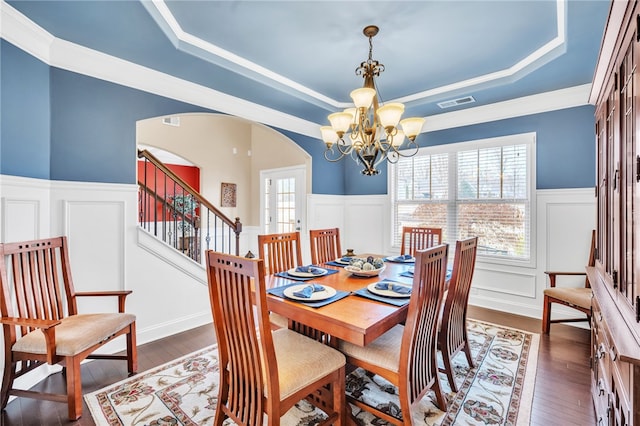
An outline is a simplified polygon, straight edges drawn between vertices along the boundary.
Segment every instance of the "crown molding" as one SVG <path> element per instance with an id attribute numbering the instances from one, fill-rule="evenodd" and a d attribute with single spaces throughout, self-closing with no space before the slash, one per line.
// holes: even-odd
<path id="1" fill-rule="evenodd" d="M 591 88 L 591 83 L 555 91 L 547 92 L 497 103 L 427 117 L 422 132 L 428 132 L 494 121 L 576 107 L 588 105 L 588 99 Z"/>
<path id="2" fill-rule="evenodd" d="M 0 35 L 6 40 L 51 66 L 188 103 L 314 138 L 320 139 L 319 123 L 315 123 L 251 102 L 136 64 L 55 37 L 18 12 L 4 1 L 0 0 Z M 591 84 L 539 94 L 484 106 L 427 117 L 422 133 L 573 107 L 587 104 Z"/>
<path id="3" fill-rule="evenodd" d="M 319 125 L 242 99 L 231 96 L 213 89 L 200 85 L 81 46 L 55 37 L 21 14 L 5 2 L 1 0 L 0 5 L 1 34 L 2 38 L 51 66 L 166 97 L 250 120 L 316 138 L 320 137 Z"/>
<path id="4" fill-rule="evenodd" d="M 622 29 L 624 18 L 628 2 L 619 0 L 611 0 L 609 15 L 604 34 L 593 79 L 593 87 L 589 97 L 589 102 L 595 105 L 597 101 L 600 90 L 604 85 L 604 81 L 610 61 L 609 60 L 613 55 L 614 50 L 616 46 L 616 42 Z"/>
<path id="5" fill-rule="evenodd" d="M 156 19 L 168 38 L 174 41 L 174 45 L 178 50 L 189 51 L 195 48 L 201 58 L 212 63 L 219 64 L 236 72 L 271 86 L 280 85 L 289 88 L 294 96 L 304 99 L 316 101 L 323 105 L 328 105 L 335 109 L 339 109 L 351 107 L 351 103 L 339 101 L 328 97 L 301 84 L 272 71 L 185 31 L 172 13 L 164 0 L 154 0 L 143 4 L 149 13 Z M 519 78 L 540 67 L 566 50 L 566 32 L 568 0 L 556 0 L 556 36 L 533 51 L 528 53 L 523 59 L 501 70 L 443 86 L 434 88 L 398 98 L 388 100 L 388 102 L 410 103 L 415 101 L 424 102 L 429 98 L 453 91 L 476 90 L 495 84 L 499 81 L 507 81 Z"/>
<path id="6" fill-rule="evenodd" d="M 6 1 L 0 0 L 0 35 L 3 39 L 20 48 L 31 55 L 48 64 L 50 63 L 50 50 L 55 37 L 34 23 L 5 2 Z"/>

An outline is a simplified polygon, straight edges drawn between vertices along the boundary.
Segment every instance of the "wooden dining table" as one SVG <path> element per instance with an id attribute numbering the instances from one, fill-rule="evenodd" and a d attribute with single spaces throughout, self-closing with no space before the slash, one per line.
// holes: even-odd
<path id="1" fill-rule="evenodd" d="M 267 289 L 294 284 L 317 284 L 331 287 L 336 290 L 349 292 L 348 296 L 321 307 L 312 307 L 305 303 L 268 293 L 267 300 L 269 310 L 291 320 L 322 332 L 332 337 L 363 346 L 367 345 L 396 325 L 405 321 L 409 303 L 399 306 L 374 300 L 354 294 L 354 292 L 384 279 L 410 285 L 414 280 L 410 277 L 400 275 L 414 267 L 414 263 L 385 262 L 385 268 L 378 276 L 366 277 L 356 276 L 342 267 L 323 264 L 317 266 L 329 270 L 337 270 L 337 273 L 321 276 L 305 282 L 299 282 L 276 275 L 266 276 Z M 369 255 L 361 255 L 357 257 L 366 257 Z"/>

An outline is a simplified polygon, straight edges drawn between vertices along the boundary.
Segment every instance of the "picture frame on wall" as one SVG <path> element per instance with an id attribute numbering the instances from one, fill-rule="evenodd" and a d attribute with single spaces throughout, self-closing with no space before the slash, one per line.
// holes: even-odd
<path id="1" fill-rule="evenodd" d="M 233 183 L 224 183 L 224 181 L 221 185 L 221 207 L 236 207 L 236 197 L 237 185 Z"/>

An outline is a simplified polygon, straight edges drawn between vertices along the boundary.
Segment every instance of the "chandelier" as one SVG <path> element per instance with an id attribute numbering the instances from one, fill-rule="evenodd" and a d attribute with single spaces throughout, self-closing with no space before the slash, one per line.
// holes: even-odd
<path id="1" fill-rule="evenodd" d="M 354 107 L 346 109 L 342 112 L 333 113 L 328 116 L 331 126 L 322 126 L 320 130 L 326 147 L 324 154 L 326 160 L 336 162 L 348 155 L 357 163 L 364 166 L 362 174 L 370 176 L 379 174 L 377 166 L 386 160 L 393 164 L 401 157 L 411 157 L 417 153 L 418 145 L 415 141 L 426 119 L 417 117 L 400 120 L 405 108 L 402 103 L 393 102 L 382 104 L 376 89 L 375 79 L 385 69 L 384 65 L 372 59 L 372 39 L 379 31 L 379 27 L 371 25 L 364 28 L 363 33 L 369 40 L 369 51 L 368 60 L 361 63 L 356 70 L 356 75 L 362 75 L 364 79 L 363 87 L 352 91 L 350 95 L 354 103 Z"/>

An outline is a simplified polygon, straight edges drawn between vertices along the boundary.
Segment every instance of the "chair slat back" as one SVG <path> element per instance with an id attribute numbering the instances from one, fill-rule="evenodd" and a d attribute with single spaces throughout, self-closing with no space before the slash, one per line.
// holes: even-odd
<path id="1" fill-rule="evenodd" d="M 310 230 L 311 256 L 312 264 L 318 265 L 339 258 L 342 254 L 339 228 L 332 228 L 330 229 L 326 229 Z"/>
<path id="2" fill-rule="evenodd" d="M 409 254 L 414 257 L 417 250 L 422 250 L 442 244 L 442 228 L 418 227 L 409 227 L 405 226 L 402 231 L 401 250 L 401 255 Z"/>
<path id="3" fill-rule="evenodd" d="M 236 424 L 262 426 L 264 411 L 264 388 L 271 395 L 279 395 L 275 355 L 266 306 L 266 292 L 264 278 L 264 262 L 260 259 L 249 259 L 207 250 L 207 271 L 211 306 L 219 353 L 220 371 L 220 392 L 229 392 L 228 405 L 220 407 Z M 263 365 L 269 365 L 268 371 L 263 371 Z M 255 287 L 255 307 L 253 300 Z M 253 316 L 256 308 L 257 317 Z"/>
<path id="4" fill-rule="evenodd" d="M 444 289 L 448 251 L 448 245 L 444 244 L 421 251 L 416 252 L 416 258 L 412 293 L 409 304 L 407 318 L 404 329 L 401 346 L 399 371 L 400 377 L 400 384 L 399 391 L 405 394 L 411 404 L 422 397 L 431 387 L 438 378 L 438 373 L 436 361 L 437 348 L 438 320 Z"/>
<path id="5" fill-rule="evenodd" d="M 461 240 L 456 242 L 456 246 L 452 272 L 446 299 L 444 305 L 441 327 L 441 337 L 446 337 L 445 347 L 441 348 L 443 350 L 449 350 L 449 353 L 463 345 L 466 340 L 466 323 L 467 309 L 470 289 L 475 268 L 478 237 L 472 237 L 467 239 Z"/>
<path id="6" fill-rule="evenodd" d="M 259 258 L 264 260 L 267 274 L 273 274 L 289 270 L 302 265 L 302 257 L 300 243 L 300 232 L 292 232 L 290 233 L 285 233 L 258 235 L 259 254 Z"/>
<path id="7" fill-rule="evenodd" d="M 28 319 L 39 319 L 58 320 L 77 313 L 76 303 L 69 262 L 66 237 L 59 237 L 49 239 L 0 244 L 0 252 L 3 260 L 0 264 L 0 280 L 2 288 L 0 307 L 0 312 L 3 317 L 20 317 Z M 12 341 L 15 342 L 16 334 L 13 326 L 5 325 L 4 330 L 13 335 Z M 24 335 L 35 328 L 22 326 L 20 335 Z"/>

